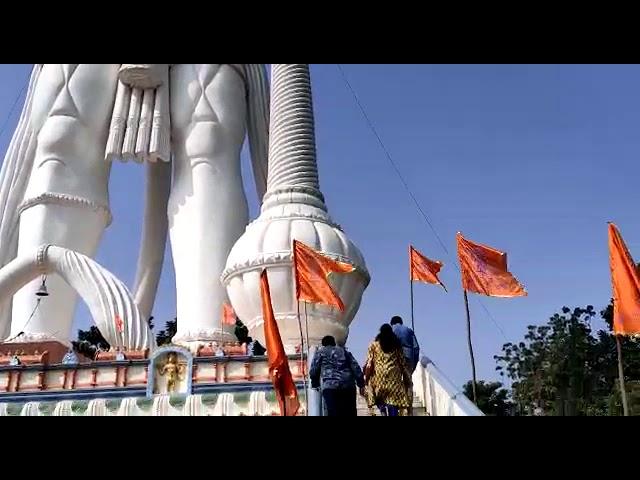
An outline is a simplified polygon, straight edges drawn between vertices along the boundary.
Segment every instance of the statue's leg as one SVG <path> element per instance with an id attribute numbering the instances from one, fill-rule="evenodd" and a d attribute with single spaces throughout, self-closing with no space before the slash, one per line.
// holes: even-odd
<path id="1" fill-rule="evenodd" d="M 36 155 L 24 202 L 21 207 L 18 255 L 30 251 L 42 244 L 48 243 L 68 248 L 93 257 L 110 218 L 108 192 L 110 165 L 103 158 L 117 82 L 118 65 L 113 64 L 46 64 L 40 76 L 34 95 L 31 123 L 37 137 Z M 36 306 L 36 294 L 41 280 L 33 281 L 14 296 L 11 335 L 21 341 L 48 337 L 69 342 L 77 295 L 60 277 L 52 276 L 46 280 L 50 297 L 44 298 L 32 318 L 30 317 Z"/>
<path id="2" fill-rule="evenodd" d="M 226 291 L 220 280 L 228 254 L 248 223 L 248 208 L 241 175 L 240 155 L 246 131 L 246 97 L 244 83 L 238 72 L 228 65 L 180 64 L 171 68 L 171 95 L 172 133 L 175 168 L 173 185 L 169 205 L 169 228 L 176 276 L 178 329 L 175 341 L 192 345 L 208 341 L 234 340 L 232 327 L 223 328 L 221 322 L 223 303 L 227 301 Z"/>

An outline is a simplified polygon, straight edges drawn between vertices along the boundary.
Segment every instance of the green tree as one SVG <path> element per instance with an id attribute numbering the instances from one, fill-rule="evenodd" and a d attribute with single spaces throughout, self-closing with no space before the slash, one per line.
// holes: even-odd
<path id="1" fill-rule="evenodd" d="M 477 405 L 480 410 L 487 416 L 507 416 L 511 415 L 513 405 L 508 398 L 509 394 L 508 390 L 503 387 L 502 383 L 498 382 L 492 382 L 478 381 L 476 383 Z M 468 381 L 463 387 L 463 393 L 469 398 L 473 397 L 472 381 Z"/>
<path id="2" fill-rule="evenodd" d="M 551 317 L 545 326 L 529 326 L 523 341 L 516 344 L 508 343 L 503 346 L 502 354 L 494 357 L 498 363 L 496 370 L 505 375 L 512 381 L 512 397 L 516 404 L 520 414 L 569 415 L 591 415 L 601 412 L 602 407 L 598 392 L 598 384 L 599 374 L 596 361 L 597 341 L 592 334 L 591 323 L 596 314 L 592 306 L 572 309 L 564 307 L 562 312 Z"/>
<path id="3" fill-rule="evenodd" d="M 77 340 L 72 342 L 72 344 L 74 351 L 90 359 L 94 359 L 99 349 L 106 351 L 110 349 L 110 345 L 96 326 L 91 326 L 88 331 L 78 330 Z"/>
<path id="4" fill-rule="evenodd" d="M 613 331 L 613 301 L 600 313 L 607 326 L 607 330 L 598 331 L 598 341 L 596 354 L 600 372 L 599 387 L 603 398 L 602 402 L 606 407 L 607 413 L 615 415 L 622 415 L 622 402 L 619 385 L 618 364 L 616 341 Z M 625 336 L 621 340 L 621 346 L 626 389 L 632 415 L 640 415 L 640 344 L 637 339 Z"/>
<path id="5" fill-rule="evenodd" d="M 78 330 L 77 340 L 72 341 L 72 346 L 75 352 L 83 355 L 88 358 L 93 359 L 98 351 L 99 350 L 107 351 L 112 347 L 103 336 L 96 326 L 91 326 L 88 331 Z M 153 330 L 154 326 L 153 322 L 154 318 L 152 315 L 148 320 L 149 327 Z"/>
<path id="6" fill-rule="evenodd" d="M 175 335 L 177 331 L 177 317 L 173 320 L 167 321 L 164 329 L 159 332 L 156 336 L 156 342 L 158 346 L 161 346 L 170 344 L 172 339 Z"/>

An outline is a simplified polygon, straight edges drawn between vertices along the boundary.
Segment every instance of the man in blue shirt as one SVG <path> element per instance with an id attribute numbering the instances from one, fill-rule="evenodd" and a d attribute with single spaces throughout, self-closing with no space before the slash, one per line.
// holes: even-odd
<path id="1" fill-rule="evenodd" d="M 412 329 L 403 325 L 403 321 L 401 317 L 395 316 L 391 319 L 390 323 L 395 334 L 400 341 L 407 364 L 410 372 L 413 373 L 419 361 L 420 349 L 416 336 Z"/>
<path id="2" fill-rule="evenodd" d="M 327 336 L 322 339 L 322 347 L 318 350 L 313 358 L 309 374 L 312 388 L 321 388 L 323 399 L 326 405 L 328 416 L 357 416 L 356 399 L 356 385 L 360 391 L 361 395 L 364 395 L 364 377 L 361 368 L 351 353 L 342 347 L 336 345 L 335 337 Z"/>

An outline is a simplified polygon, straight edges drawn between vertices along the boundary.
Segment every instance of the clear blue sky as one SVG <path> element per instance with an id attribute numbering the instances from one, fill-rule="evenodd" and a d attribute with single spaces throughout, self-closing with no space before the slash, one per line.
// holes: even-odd
<path id="1" fill-rule="evenodd" d="M 640 65 L 344 65 L 345 70 L 386 145 L 450 252 L 446 254 L 417 212 L 360 113 L 335 65 L 312 65 L 321 184 L 331 213 L 363 252 L 373 278 L 351 330 L 350 347 L 361 359 L 380 325 L 396 313 L 410 320 L 407 249 L 410 242 L 429 257 L 445 261 L 442 278 L 449 289 L 448 295 L 435 286 L 415 285 L 416 330 L 424 350 L 458 386 L 470 378 L 463 303 L 458 271 L 455 266 L 455 233 L 459 230 L 472 239 L 508 251 L 510 269 L 527 287 L 529 298 L 483 300 L 509 341 L 520 340 L 528 324 L 543 322 L 564 305 L 605 307 L 611 295 L 606 236 L 608 219 L 617 222 L 633 255 L 640 259 L 640 224 L 637 217 L 640 192 L 636 178 L 640 157 Z M 105 237 L 97 259 L 131 286 L 133 280 L 141 223 L 143 168 L 117 164 L 111 178 L 111 200 L 115 221 Z M 495 378 L 493 355 L 498 353 L 506 339 L 472 295 L 471 302 L 473 334 L 479 378 Z M 28 73 L 30 65 L 0 65 L 0 122 L 4 121 Z M 154 314 L 158 325 L 175 315 L 175 297 L 172 267 L 168 257 Z M 258 207 L 245 154 L 245 178 L 254 217 Z M 0 149 L 4 153 L 19 111 L 15 111 L 0 139 Z M 87 309 L 80 306 L 75 326 L 86 327 L 89 323 Z"/>

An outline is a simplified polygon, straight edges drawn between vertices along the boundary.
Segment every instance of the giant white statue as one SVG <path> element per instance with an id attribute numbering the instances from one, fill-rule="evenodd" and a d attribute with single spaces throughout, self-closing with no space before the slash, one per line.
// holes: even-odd
<path id="1" fill-rule="evenodd" d="M 347 308 L 344 314 L 312 305 L 308 311 L 310 338 L 315 344 L 323 334 L 334 333 L 343 342 L 369 279 L 362 255 L 329 216 L 319 189 L 308 65 L 273 65 L 272 117 L 265 65 L 235 64 L 36 64 L 33 71 L 22 115 L 0 171 L 0 337 L 22 342 L 51 339 L 69 343 L 78 291 L 83 296 L 104 336 L 113 344 L 131 348 L 154 347 L 145 321 L 152 311 L 168 234 L 171 243 L 176 279 L 178 330 L 173 342 L 195 348 L 203 342 L 233 340 L 231 327 L 221 325 L 222 306 L 228 300 L 258 338 L 262 337 L 258 277 L 260 268 L 269 267 L 275 312 L 289 350 L 299 343 L 291 270 L 291 243 L 294 237 L 333 257 L 352 263 L 358 270 L 336 286 Z M 113 160 L 145 162 L 147 171 L 144 220 L 135 285 L 131 291 L 93 259 L 104 231 L 112 220 L 108 189 L 110 169 Z M 258 197 L 264 199 L 261 216 L 247 228 L 249 211 L 241 177 L 240 154 L 247 133 Z M 50 296 L 41 302 L 35 296 L 41 285 L 40 275 L 46 275 Z M 269 122 L 274 126 L 269 150 Z"/>
<path id="2" fill-rule="evenodd" d="M 165 248 L 167 222 L 169 227 L 176 276 L 177 312 L 180 323 L 176 340 L 187 343 L 217 339 L 225 336 L 220 320 L 226 293 L 219 280 L 229 251 L 248 223 L 248 209 L 240 174 L 240 153 L 248 127 L 258 195 L 264 194 L 266 183 L 268 131 L 268 89 L 264 65 L 220 64 L 47 64 L 35 66 L 21 119 L 2 167 L 0 191 L 0 267 L 44 244 L 53 244 L 93 258 L 105 229 L 111 222 L 108 186 L 112 158 L 149 162 L 143 235 L 134 294 L 142 315 L 148 316 L 153 305 Z M 0 334 L 25 340 L 50 338 L 69 341 L 77 293 L 58 275 L 48 279 L 50 297 L 43 301 L 33 316 L 39 279 L 32 281 L 15 295 L 12 310 L 6 303 L 0 322 Z M 169 163 L 173 159 L 173 176 Z"/>

